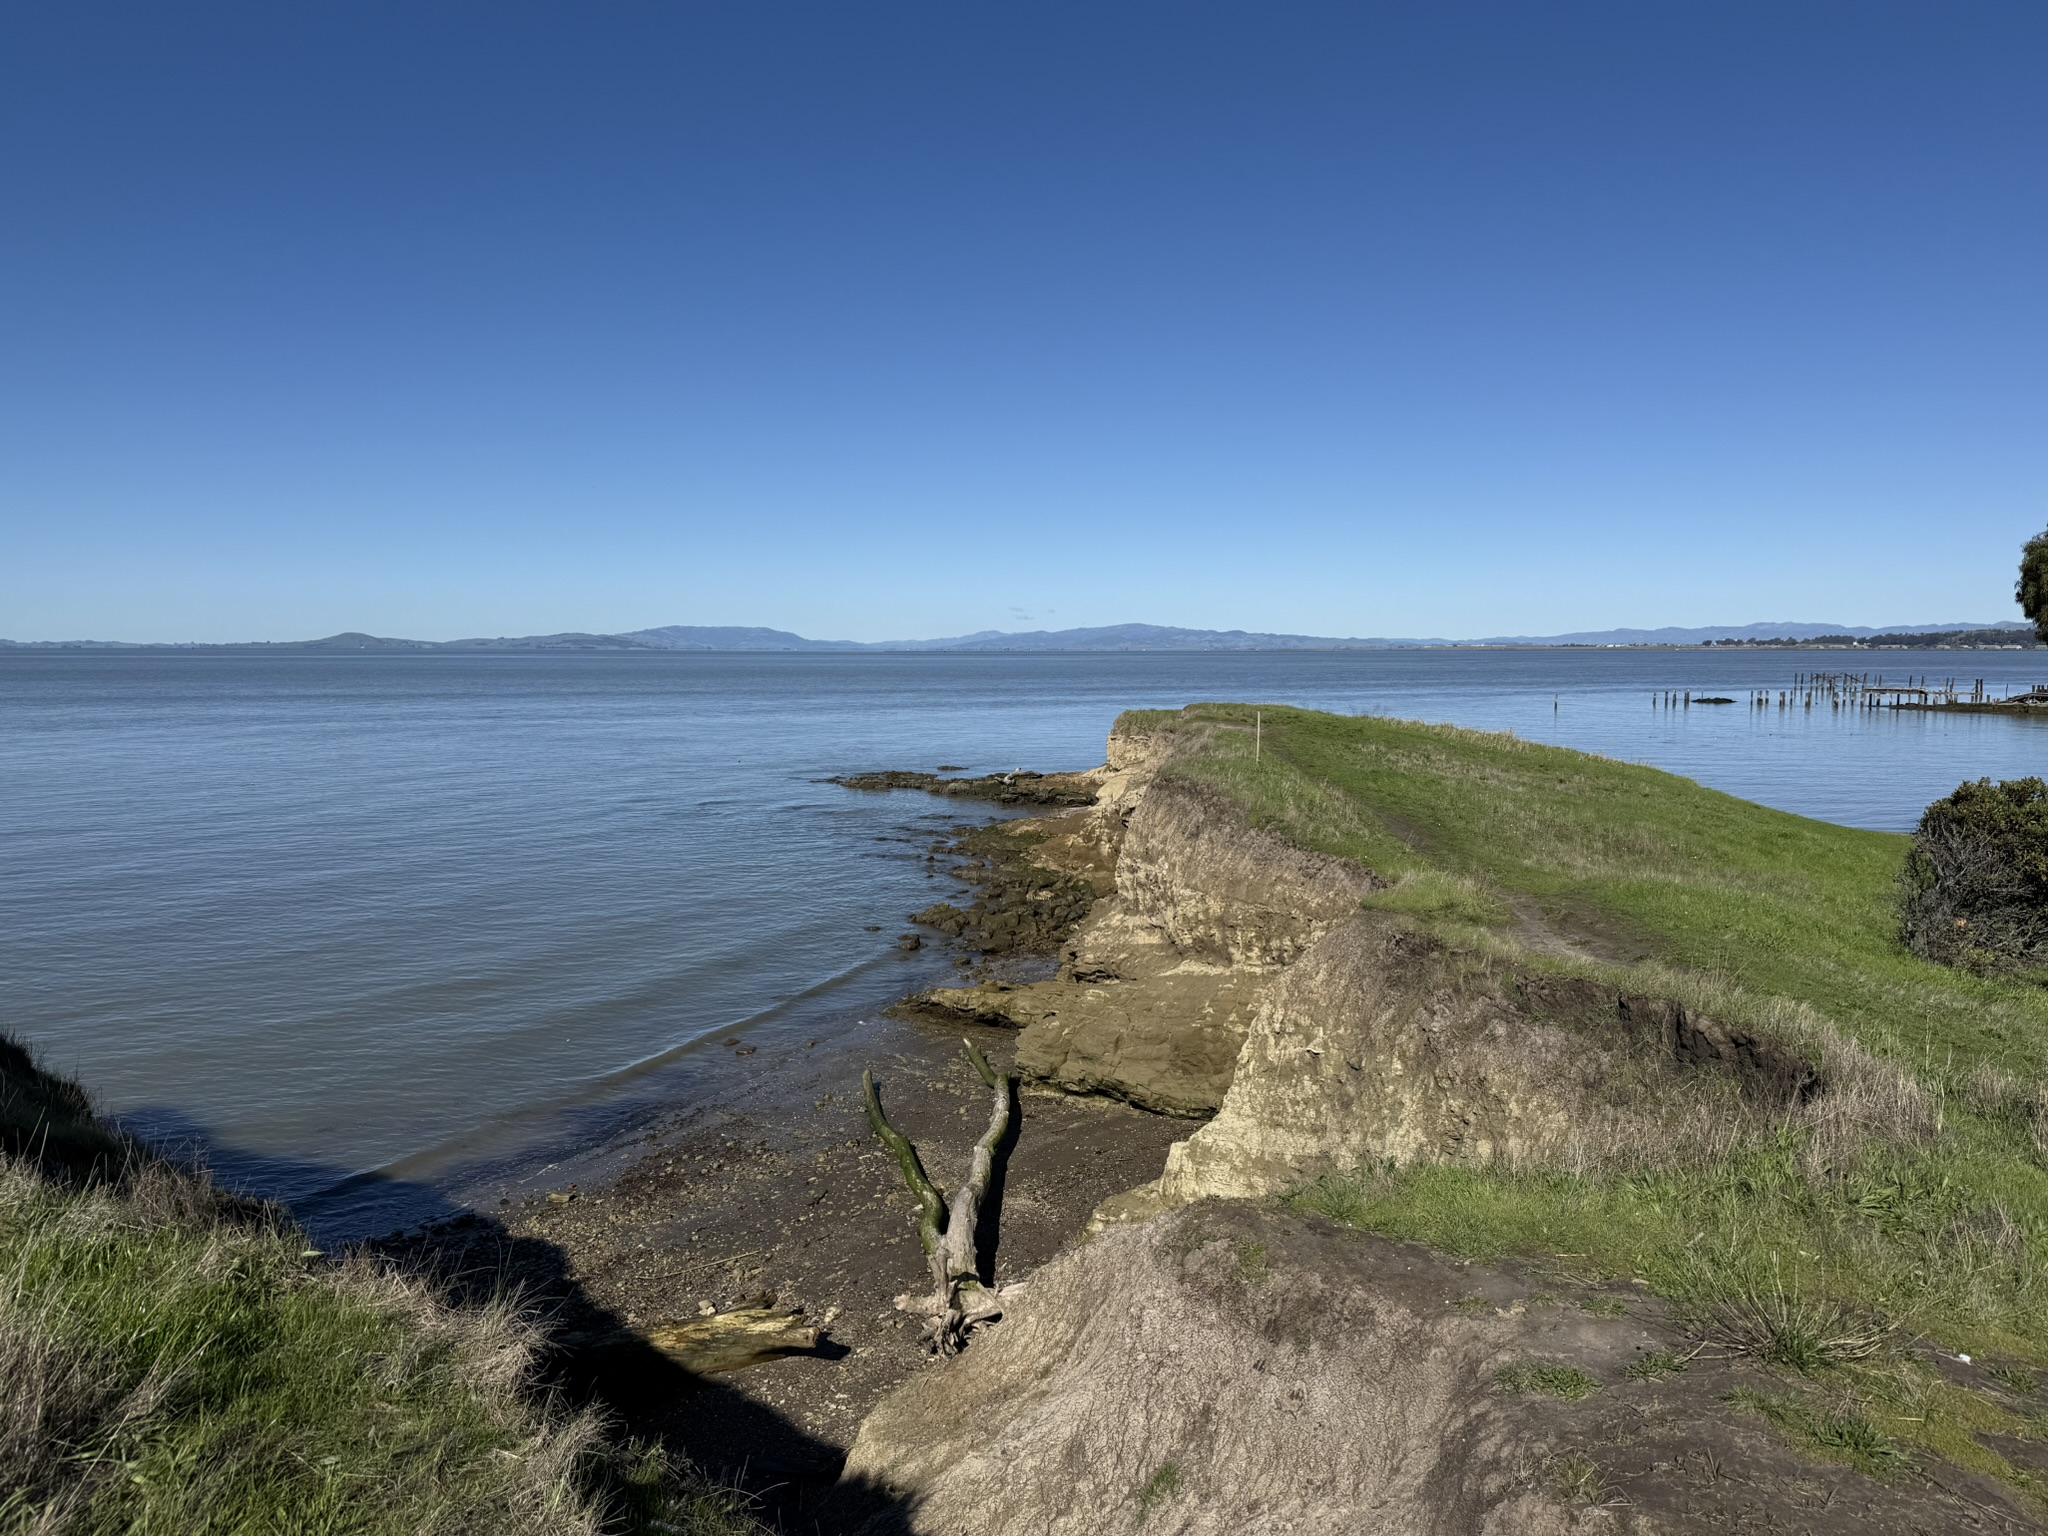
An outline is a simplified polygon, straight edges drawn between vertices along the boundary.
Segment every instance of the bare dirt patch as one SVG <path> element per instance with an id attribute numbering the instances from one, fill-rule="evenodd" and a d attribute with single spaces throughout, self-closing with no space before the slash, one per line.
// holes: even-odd
<path id="1" fill-rule="evenodd" d="M 1589 1285 L 1515 1265 L 1479 1266 L 1254 1204 L 1206 1203 L 1147 1225 L 1116 1230 L 1051 1265 L 989 1342 L 890 1395 L 863 1427 L 839 1506 L 843 1522 L 859 1521 L 867 1496 L 885 1499 L 862 1536 L 1004 1536 L 1016 1530 L 1059 1536 L 1166 1529 L 1192 1536 L 1257 1531 L 1336 1536 L 1362 1531 L 1494 1532 L 1536 1536 L 1631 1532 L 1987 1533 L 2039 1528 L 2004 1488 L 1950 1466 L 1902 1458 L 1882 1474 L 1799 1452 L 1744 1402 L 1788 1389 L 1777 1374 L 1748 1360 L 1706 1360 L 1660 1302 L 1633 1286 Z"/>

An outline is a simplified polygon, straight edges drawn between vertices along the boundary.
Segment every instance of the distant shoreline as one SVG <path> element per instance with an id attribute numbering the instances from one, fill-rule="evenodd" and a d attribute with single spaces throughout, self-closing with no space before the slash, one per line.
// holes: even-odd
<path id="1" fill-rule="evenodd" d="M 572 632 L 430 641 L 348 632 L 309 640 L 224 642 L 0 641 L 0 651 L 263 655 L 286 654 L 402 655 L 448 653 L 754 654 L 1003 653 L 1191 654 L 1424 650 L 1700 650 L 1709 648 L 1863 650 L 2040 649 L 2031 628 L 2021 624 L 1948 623 L 1880 628 L 1809 622 L 1774 621 L 1738 626 L 1590 631 L 1541 636 L 1507 635 L 1466 639 L 1320 636 L 1134 624 L 1033 632 L 986 631 L 948 638 L 867 642 L 819 640 L 763 627 L 677 626 L 617 633 Z"/>
<path id="2" fill-rule="evenodd" d="M 2019 652 L 2048 649 L 2039 644 L 2001 643 L 1867 645 L 1800 641 L 1610 644 L 1498 644 L 1461 642 L 1438 645 L 1363 646 L 1091 648 L 984 647 L 971 650 L 899 649 L 879 646 L 858 651 L 810 651 L 758 648 L 663 650 L 647 647 L 471 645 L 452 642 L 403 647 L 349 649 L 296 642 L 185 643 L 0 642 L 0 657 L 53 655 L 123 657 L 141 656 L 417 659 L 438 656 L 584 656 L 666 658 L 717 656 L 844 658 L 867 656 L 967 656 L 1314 655 L 1436 652 L 1557 653 L 1659 652 L 1917 654 L 1931 652 Z"/>

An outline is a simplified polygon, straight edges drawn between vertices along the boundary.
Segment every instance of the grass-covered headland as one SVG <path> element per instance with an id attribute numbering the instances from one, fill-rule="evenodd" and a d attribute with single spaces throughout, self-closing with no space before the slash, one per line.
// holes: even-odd
<path id="1" fill-rule="evenodd" d="M 683 1532 L 712 1536 L 758 1530 L 733 1497 L 665 1464 L 657 1452 L 618 1444 L 596 1412 L 569 1410 L 541 1387 L 535 1369 L 542 1335 L 511 1296 L 477 1308 L 453 1305 L 424 1280 L 362 1254 L 332 1263 L 277 1211 L 229 1198 L 199 1177 L 141 1154 L 94 1122 L 83 1094 L 0 1039 L 0 1532 L 58 1536 L 135 1532 L 137 1536 L 519 1533 Z"/>
<path id="2" fill-rule="evenodd" d="M 1361 860 L 1393 883 L 1366 903 L 1467 953 L 1526 970 L 1579 974 L 1664 997 L 1841 1067 L 1836 1110 L 1731 1131 L 1717 1144 L 1691 1137 L 1557 1166 L 1371 1166 L 1298 1192 L 1300 1206 L 1467 1257 L 1532 1256 L 1572 1275 L 1637 1281 L 1674 1302 L 1709 1354 L 1738 1351 L 1773 1365 L 1783 1388 L 1744 1399 L 1813 1451 L 1885 1473 L 1932 1453 L 2048 1499 L 2020 1444 L 2048 1440 L 2048 1271 L 2048 989 L 2022 978 L 1956 970 L 1910 954 L 1899 939 L 1898 879 L 1908 839 L 1834 826 L 1763 808 L 1653 769 L 1461 729 L 1265 708 L 1256 737 L 1250 707 L 1200 705 L 1181 714 L 1127 715 L 1124 728 L 1178 733 L 1187 747 L 1169 771 L 1201 780 L 1292 843 Z"/>

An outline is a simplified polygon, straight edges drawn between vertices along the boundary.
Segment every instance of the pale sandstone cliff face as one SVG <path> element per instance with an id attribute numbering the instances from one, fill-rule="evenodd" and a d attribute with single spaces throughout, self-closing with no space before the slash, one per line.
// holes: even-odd
<path id="1" fill-rule="evenodd" d="M 1069 946 L 1056 979 L 1025 987 L 998 984 L 934 991 L 930 1003 L 1022 1027 L 1017 1064 L 1026 1075 L 1070 1091 L 1106 1093 L 1168 1114 L 1205 1115 L 1219 1108 L 1267 981 L 1379 885 L 1371 873 L 1350 862 L 1304 851 L 1248 826 L 1214 793 L 1161 772 L 1171 760 L 1171 737 L 1112 735 L 1109 765 L 1096 808 L 1034 824 L 1047 838 L 1040 855 L 1064 870 L 1114 861 L 1114 894 L 1098 904 Z"/>
<path id="2" fill-rule="evenodd" d="M 866 1419 L 846 1465 L 844 1496 L 857 1511 L 863 1491 L 900 1501 L 860 1530 L 935 1536 L 1098 1536 L 1102 1533 L 1331 1536 L 1539 1536 L 1780 1529 L 1822 1534 L 1884 1530 L 1983 1531 L 2018 1512 L 1996 1488 L 1965 1475 L 1967 1499 L 1935 1486 L 1884 1485 L 1840 1467 L 1819 1478 L 1758 1419 L 1727 1405 L 1734 1386 L 1769 1383 L 1758 1369 L 1707 1362 L 1658 1382 L 1631 1381 L 1627 1368 L 1650 1352 L 1689 1349 L 1661 1306 L 1625 1286 L 1598 1292 L 1479 1267 L 1271 1209 L 1208 1203 L 1144 1225 L 1114 1230 L 1044 1267 L 1014 1299 L 1009 1316 L 957 1360 L 905 1383 Z M 1535 1362 L 1581 1371 L 1592 1391 L 1580 1401 L 1502 1388 L 1499 1373 Z"/>
<path id="3" fill-rule="evenodd" d="M 1261 1196 L 1376 1163 L 1439 1162 L 1587 1168 L 1671 1153 L 1680 1146 L 1709 1143 L 1735 1125 L 1774 1118 L 1813 1099 L 1823 1087 L 1816 1067 L 1781 1046 L 1721 1027 L 1669 1000 L 1632 995 L 1593 981 L 1534 973 L 1448 949 L 1439 941 L 1368 912 L 1338 923 L 1270 988 L 1248 1037 L 1220 1114 L 1172 1151 L 1158 1193 L 1166 1206 L 1212 1196 Z"/>
<path id="4" fill-rule="evenodd" d="M 1189 958 L 1264 973 L 1289 965 L 1334 922 L 1356 911 L 1360 900 L 1382 884 L 1371 872 L 1350 861 L 1302 850 L 1251 826 L 1225 798 L 1195 783 L 1167 775 L 1156 780 L 1129 821 L 1117 869 L 1118 899 L 1132 920 L 1151 927 L 1177 952 Z"/>
<path id="5" fill-rule="evenodd" d="M 1114 873 L 1114 896 L 1097 904 L 1050 982 L 940 990 L 932 1001 L 1023 1028 L 1016 1060 L 1025 1075 L 1070 1091 L 1110 1094 L 1165 1113 L 1216 1117 L 1173 1150 L 1160 1183 L 1103 1209 L 1102 1223 L 1132 1219 L 1207 1196 L 1263 1196 L 1372 1163 L 1441 1162 L 1584 1168 L 1707 1148 L 1809 1103 L 1839 1066 L 1719 1025 L 1675 1002 L 1539 971 L 1515 959 L 1459 952 L 1360 903 L 1383 883 L 1359 864 L 1300 849 L 1252 826 L 1224 796 L 1174 772 L 1172 735 L 1114 737 L 1098 806 L 1044 823 Z"/>

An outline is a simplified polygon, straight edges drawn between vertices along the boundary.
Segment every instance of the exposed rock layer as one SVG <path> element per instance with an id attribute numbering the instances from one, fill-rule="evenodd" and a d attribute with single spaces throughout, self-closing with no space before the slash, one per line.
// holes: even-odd
<path id="1" fill-rule="evenodd" d="M 995 983 L 932 992 L 927 1001 L 983 1020 L 1022 1027 L 1017 1065 L 1027 1075 L 1071 1091 L 1106 1093 L 1168 1114 L 1205 1115 L 1218 1109 L 1268 980 L 1379 884 L 1369 872 L 1350 862 L 1301 850 L 1247 825 L 1227 802 L 1196 784 L 1160 773 L 1170 759 L 1166 737 L 1120 733 L 1111 739 L 1110 761 L 1095 808 L 1031 824 L 1046 839 L 1041 861 L 1064 870 L 1078 860 L 1114 868 L 1114 895 L 1098 904 L 1066 950 L 1056 978 L 1026 987 Z"/>
<path id="2" fill-rule="evenodd" d="M 1794 1107 L 1821 1089 L 1815 1068 L 1782 1045 L 1724 1027 L 1670 1000 L 1629 994 L 1591 980 L 1531 972 L 1457 950 L 1373 913 L 1358 913 L 1336 925 L 1271 987 L 1248 1036 L 1221 1112 L 1171 1153 L 1159 1192 L 1167 1206 L 1209 1196 L 1260 1196 L 1379 1161 L 1585 1167 L 1627 1161 Z"/>
<path id="3" fill-rule="evenodd" d="M 1047 951 L 1057 948 L 1089 912 L 1097 895 L 1091 882 L 1083 877 L 1049 869 L 1032 857 L 1033 823 L 1002 824 L 969 830 L 946 849 L 966 861 L 950 871 L 974 890 L 974 898 L 964 907 L 942 901 L 911 915 L 911 921 L 938 932 L 983 955 Z"/>
<path id="4" fill-rule="evenodd" d="M 1356 863 L 1301 849 L 1257 828 L 1224 796 L 1172 771 L 1173 735 L 1114 735 L 1096 806 L 1031 824 L 1049 863 L 1114 869 L 1114 893 L 1082 922 L 1054 979 L 1024 987 L 996 981 L 930 993 L 931 1004 L 1023 1030 L 1016 1059 L 1023 1074 L 1071 1091 L 1108 1094 L 1164 1113 L 1215 1118 L 1174 1151 L 1159 1185 L 1103 1215 L 1125 1220 L 1197 1198 L 1267 1194 L 1374 1161 L 1597 1165 L 1671 1148 L 1802 1104 L 1822 1089 L 1815 1065 L 1781 1044 L 1725 1027 L 1669 999 L 1639 995 L 1494 956 L 1457 952 L 1394 917 L 1360 909 L 1382 881 Z"/>
<path id="5" fill-rule="evenodd" d="M 847 1494 L 898 1500 L 870 1529 L 970 1536 L 1003 1531 L 1570 1533 L 1745 1530 L 1762 1510 L 1783 1529 L 1977 1531 L 2025 1521 L 1992 1484 L 1874 1482 L 1844 1471 L 1819 1482 L 1774 1430 L 1728 1405 L 1741 1370 L 1700 1364 L 1668 1381 L 1635 1380 L 1626 1368 L 1653 1350 L 1689 1350 L 1655 1304 L 1635 1295 L 1619 1320 L 1613 1298 L 1574 1296 L 1312 1221 L 1210 1198 L 1267 1196 L 1374 1163 L 1589 1167 L 1681 1158 L 1857 1098 L 1868 1058 L 1793 1019 L 1762 1034 L 1716 1021 L 1560 940 L 1538 951 L 1487 937 L 1453 940 L 1369 900 L 1382 884 L 1370 870 L 1281 842 L 1174 764 L 1164 733 L 1104 773 L 1098 805 L 1043 822 L 1045 851 L 1114 867 L 1114 896 L 1095 905 L 1048 983 L 942 989 L 931 1000 L 1021 1030 L 1019 1068 L 1056 1085 L 1211 1119 L 1170 1151 L 1162 1179 L 1098 1208 L 1095 1241 L 1034 1275 L 1004 1323 L 958 1363 L 908 1384 L 868 1417 L 848 1464 Z M 1502 1390 L 1565 1376 L 1593 1390 L 1579 1402 Z"/>

